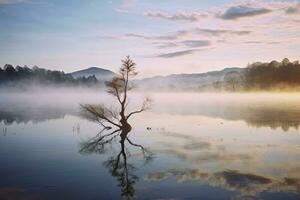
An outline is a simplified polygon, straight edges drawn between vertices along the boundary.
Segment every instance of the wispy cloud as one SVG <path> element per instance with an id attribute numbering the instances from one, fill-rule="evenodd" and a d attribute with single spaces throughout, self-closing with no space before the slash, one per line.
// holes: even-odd
<path id="1" fill-rule="evenodd" d="M 258 41 L 247 41 L 243 43 L 250 44 L 262 44 L 264 42 Z"/>
<path id="2" fill-rule="evenodd" d="M 299 3 L 297 4 L 293 1 L 273 1 L 251 0 L 241 0 L 223 7 L 219 7 L 207 10 L 208 11 L 181 11 L 174 13 L 169 13 L 165 11 L 160 11 L 154 10 L 148 11 L 144 13 L 145 16 L 150 17 L 173 21 L 188 21 L 193 22 L 198 21 L 202 19 L 209 18 L 217 18 L 227 20 L 234 20 L 248 17 L 248 18 L 270 13 L 274 11 L 282 10 L 286 10 L 286 14 L 293 14 L 298 13 L 300 9 Z"/>
<path id="3" fill-rule="evenodd" d="M 280 44 L 280 42 L 271 42 L 257 41 L 246 41 L 243 43 L 248 44 Z"/>
<path id="4" fill-rule="evenodd" d="M 247 35 L 251 33 L 253 31 L 245 30 L 236 30 L 220 29 L 209 29 L 199 28 L 195 28 L 194 31 L 195 32 L 199 34 L 204 33 L 202 34 L 207 34 L 213 36 L 218 36 L 223 34 L 238 35 Z"/>
<path id="5" fill-rule="evenodd" d="M 144 15 L 150 17 L 157 18 L 174 21 L 189 21 L 193 22 L 199 20 L 199 19 L 207 17 L 207 14 L 202 13 L 198 12 L 179 12 L 174 14 L 170 14 L 166 12 L 158 11 L 148 11 L 144 13 Z"/>
<path id="6" fill-rule="evenodd" d="M 156 55 L 156 57 L 167 58 L 179 57 L 182 56 L 191 54 L 197 52 L 207 50 L 209 49 L 189 49 L 187 50 L 177 51 L 169 53 L 164 53 Z"/>
<path id="7" fill-rule="evenodd" d="M 173 41 L 184 38 L 184 36 L 191 35 L 204 35 L 211 36 L 232 35 L 247 35 L 252 33 L 252 31 L 246 30 L 239 30 L 219 29 L 214 29 L 196 28 L 192 28 L 194 29 L 179 30 L 174 32 L 158 35 L 151 35 L 135 33 L 129 33 L 119 36 L 101 36 L 97 38 L 110 39 L 125 39 L 132 38 L 148 40 L 168 40 Z M 185 44 L 189 43 L 194 42 L 194 44 L 198 42 L 198 45 L 202 45 L 202 46 L 208 43 L 208 41 L 202 40 L 186 40 Z M 166 46 L 169 46 L 170 42 L 169 44 Z"/>
<path id="8" fill-rule="evenodd" d="M 138 38 L 148 40 L 174 40 L 178 38 L 178 35 L 174 34 L 175 35 L 169 35 L 153 36 L 142 35 L 140 34 L 131 33 L 123 35 L 128 38 Z"/>
<path id="9" fill-rule="evenodd" d="M 149 40 L 174 40 L 178 39 L 183 36 L 189 33 L 188 32 L 187 30 L 180 30 L 178 31 L 166 34 L 159 35 L 155 36 L 151 36 L 142 34 L 130 33 L 124 35 L 124 37 L 129 38 L 135 38 Z"/>
<path id="10" fill-rule="evenodd" d="M 214 8 L 206 11 L 181 11 L 174 13 L 169 13 L 165 11 L 158 11 L 154 10 L 148 11 L 144 13 L 145 16 L 150 17 L 173 21 L 185 21 L 194 22 L 198 21 L 202 19 L 209 18 L 211 19 L 216 18 L 227 20 L 234 20 L 242 18 L 247 18 L 254 17 L 270 13 L 281 11 L 285 11 L 286 14 L 295 14 L 300 13 L 300 3 L 297 3 L 297 1 L 273 1 L 251 0 L 241 0 L 223 7 Z"/>
<path id="11" fill-rule="evenodd" d="M 300 3 L 299 3 L 295 5 L 287 8 L 286 10 L 286 14 L 300 14 Z"/>
<path id="12" fill-rule="evenodd" d="M 210 46 L 211 42 L 207 40 L 184 40 L 186 41 L 182 41 L 182 44 L 186 45 L 188 47 L 201 47 Z"/>
<path id="13" fill-rule="evenodd" d="M 168 48 L 176 47 L 179 45 L 174 42 L 153 42 L 154 46 L 155 44 L 157 48 L 161 49 Z"/>
<path id="14" fill-rule="evenodd" d="M 271 12 L 271 10 L 266 8 L 261 8 L 246 6 L 242 6 L 243 5 L 239 6 L 234 6 L 229 8 L 223 13 L 219 16 L 221 18 L 227 20 L 234 20 L 240 18 L 247 17 L 251 17 L 264 14 Z"/>

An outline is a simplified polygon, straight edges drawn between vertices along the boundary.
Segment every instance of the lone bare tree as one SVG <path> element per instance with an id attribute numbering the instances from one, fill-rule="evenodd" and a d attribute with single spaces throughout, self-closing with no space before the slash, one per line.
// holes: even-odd
<path id="1" fill-rule="evenodd" d="M 107 88 L 107 92 L 115 97 L 118 106 L 116 107 L 111 106 L 86 104 L 81 106 L 85 116 L 94 121 L 98 122 L 104 128 L 94 137 L 89 139 L 88 141 L 81 143 L 80 153 L 96 153 L 103 154 L 106 150 L 106 146 L 109 146 L 116 137 L 120 136 L 121 149 L 116 157 L 111 157 L 111 159 L 106 162 L 106 166 L 110 169 L 112 176 L 116 177 L 120 184 L 121 190 L 121 195 L 129 199 L 133 197 L 135 192 L 134 185 L 137 179 L 137 177 L 130 172 L 131 166 L 127 160 L 125 142 L 128 142 L 128 144 L 141 149 L 143 156 L 147 162 L 152 159 L 152 153 L 142 146 L 133 142 L 129 139 L 128 134 L 132 128 L 128 121 L 129 118 L 134 115 L 142 112 L 148 109 L 151 103 L 150 98 L 145 98 L 140 107 L 133 111 L 127 113 L 128 103 L 128 93 L 133 87 L 130 81 L 131 78 L 137 75 L 136 65 L 128 55 L 122 62 L 122 64 L 118 74 L 110 81 L 106 83 Z M 106 132 L 110 128 L 115 127 L 113 130 Z"/>
<path id="2" fill-rule="evenodd" d="M 130 81 L 131 79 L 138 74 L 136 70 L 136 63 L 128 56 L 122 60 L 122 64 L 117 75 L 110 81 L 106 83 L 108 93 L 114 96 L 119 105 L 117 108 L 112 106 L 107 108 L 105 105 L 93 105 L 89 104 L 81 105 L 83 111 L 87 114 L 86 116 L 95 121 L 101 124 L 105 129 L 109 129 L 113 126 L 121 131 L 121 145 L 127 139 L 129 143 L 131 141 L 126 137 L 132 128 L 128 121 L 129 118 L 134 115 L 142 112 L 148 109 L 151 104 L 151 101 L 149 97 L 145 98 L 141 105 L 139 109 L 132 111 L 128 113 L 126 109 L 128 105 L 128 92 L 134 87 Z M 111 136 L 118 133 L 116 130 Z"/>

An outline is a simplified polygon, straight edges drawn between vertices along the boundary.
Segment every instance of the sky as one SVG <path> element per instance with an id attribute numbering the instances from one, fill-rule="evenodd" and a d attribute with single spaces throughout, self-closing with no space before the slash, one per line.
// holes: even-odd
<path id="1" fill-rule="evenodd" d="M 128 55 L 136 62 L 140 77 L 184 73 L 198 73 L 222 69 L 226 67 L 245 67 L 249 64 L 257 61 L 268 62 L 274 60 L 281 60 L 286 57 L 292 60 L 298 60 L 300 56 L 300 0 L 240 0 L 236 1 L 228 0 L 110 0 L 0 0 L 0 66 L 6 64 L 34 66 L 70 72 L 89 67 L 96 66 L 117 71 L 121 63 L 121 59 Z"/>

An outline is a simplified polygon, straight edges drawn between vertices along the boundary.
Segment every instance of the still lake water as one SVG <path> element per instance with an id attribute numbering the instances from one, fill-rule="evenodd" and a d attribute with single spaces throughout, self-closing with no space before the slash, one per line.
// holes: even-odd
<path id="1" fill-rule="evenodd" d="M 133 129 L 129 134 L 130 140 L 148 149 L 148 157 L 144 155 L 139 147 L 126 144 L 127 163 L 120 163 L 116 173 L 114 169 L 120 150 L 119 138 L 115 138 L 103 148 L 95 146 L 86 149 L 88 142 L 102 129 L 99 125 L 81 117 L 78 103 L 104 103 L 109 105 L 113 102 L 109 96 L 92 92 L 62 92 L 58 93 L 49 92 L 35 94 L 23 93 L 0 94 L 0 199 L 30 200 L 37 199 L 128 199 L 193 199 L 233 199 L 266 199 L 279 200 L 300 199 L 300 94 L 238 94 L 172 93 L 150 94 L 154 102 L 152 109 L 130 119 Z M 130 104 L 139 105 L 142 95 L 134 94 Z"/>

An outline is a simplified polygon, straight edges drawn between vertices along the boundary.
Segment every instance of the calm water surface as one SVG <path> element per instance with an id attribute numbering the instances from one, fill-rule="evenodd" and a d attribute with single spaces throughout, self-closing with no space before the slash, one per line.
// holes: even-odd
<path id="1" fill-rule="evenodd" d="M 109 96 L 88 92 L 78 94 L 70 92 L 34 94 L 0 94 L 0 199 L 132 199 L 230 199 L 235 200 L 246 199 L 300 199 L 300 94 L 202 94 L 172 93 L 150 94 L 154 101 L 152 109 L 129 120 L 133 128 L 129 135 L 130 140 L 147 149 L 146 156 L 139 147 L 126 144 L 126 164 L 123 159 L 115 169 L 121 149 L 118 136 L 103 147 L 91 144 L 92 139 L 102 130 L 99 125 L 81 117 L 78 103 L 104 103 L 109 105 L 113 102 Z M 137 106 L 142 95 L 132 94 L 131 107 Z"/>

